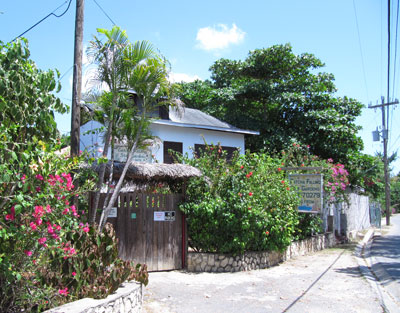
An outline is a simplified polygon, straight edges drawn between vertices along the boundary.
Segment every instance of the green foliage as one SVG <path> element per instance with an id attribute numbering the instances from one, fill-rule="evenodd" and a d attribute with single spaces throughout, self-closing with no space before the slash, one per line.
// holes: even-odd
<path id="1" fill-rule="evenodd" d="M 111 246 L 113 239 L 112 234 L 83 236 L 90 228 L 80 224 L 80 220 L 87 210 L 85 192 L 93 186 L 93 176 L 83 171 L 76 172 L 83 157 L 71 158 L 59 151 L 65 144 L 65 138 L 57 138 L 56 124 L 53 117 L 54 112 L 65 112 L 66 108 L 53 94 L 57 84 L 52 71 L 44 72 L 37 69 L 34 63 L 30 60 L 26 41 L 0 46 L 0 161 L 0 238 L 0 311 L 5 312 L 36 312 L 64 302 L 82 294 L 86 287 L 79 291 L 77 283 L 86 286 L 94 281 L 102 286 L 97 295 L 114 289 L 118 281 L 127 277 L 147 281 L 145 268 L 137 267 L 133 273 L 127 271 L 133 269 L 116 258 L 116 246 Z M 63 264 L 62 270 L 68 267 L 71 258 L 80 261 L 73 264 L 82 268 L 84 263 L 88 265 L 87 271 L 80 274 L 84 281 L 76 283 L 66 280 L 65 272 L 51 271 L 50 264 Z M 89 270 L 99 263 L 89 261 L 94 255 L 102 262 L 117 265 L 109 270 L 113 277 L 106 282 L 96 276 L 105 272 L 101 267 Z M 79 179 L 79 189 L 73 185 Z M 50 279 L 55 277 L 61 277 L 60 281 Z M 105 259 L 99 257 L 105 251 Z M 84 255 L 77 248 L 83 249 Z M 68 283 L 69 287 L 61 284 Z"/>
<path id="2" fill-rule="evenodd" d="M 309 145 L 301 145 L 297 143 L 292 143 L 292 145 L 286 150 L 281 151 L 282 162 L 282 166 L 299 168 L 298 170 L 291 170 L 290 173 L 310 173 L 309 171 L 305 171 L 300 168 L 305 167 L 317 168 L 312 172 L 318 174 L 323 173 L 323 183 L 325 203 L 329 203 L 347 201 L 346 188 L 349 186 L 348 173 L 343 164 L 338 163 L 334 164 L 332 159 L 322 160 L 310 152 L 311 148 Z"/>
<path id="3" fill-rule="evenodd" d="M 362 140 L 355 135 L 359 129 L 355 124 L 355 120 L 361 113 L 362 106 L 358 101 L 344 97 L 334 97 L 336 91 L 333 74 L 315 72 L 325 64 L 311 54 L 294 55 L 291 45 L 276 45 L 269 48 L 252 50 L 244 61 L 221 59 L 211 66 L 211 81 L 187 83 L 182 84 L 181 100 L 188 106 L 199 109 L 238 127 L 260 131 L 260 135 L 246 138 L 246 147 L 253 151 L 264 151 L 274 153 L 288 148 L 293 141 L 306 145 L 312 143 L 311 152 L 323 159 L 331 158 L 346 165 L 348 156 L 352 152 L 362 150 Z"/>
<path id="4" fill-rule="evenodd" d="M 43 286 L 59 286 L 60 290 L 67 288 L 68 294 L 64 297 L 64 301 L 78 299 L 87 297 L 96 298 L 103 298 L 117 290 L 122 283 L 127 280 L 135 280 L 147 285 L 148 281 L 148 274 L 145 266 L 138 264 L 136 266 L 131 262 L 122 260 L 118 258 L 118 246 L 114 231 L 111 224 L 107 224 L 102 233 L 98 233 L 96 227 L 89 228 L 81 225 L 80 229 L 68 233 L 67 243 L 63 245 L 63 250 L 57 250 L 52 256 L 49 262 L 40 269 L 40 280 Z M 65 251 L 73 247 L 80 252 L 66 257 L 65 256 Z"/>
<path id="5" fill-rule="evenodd" d="M 381 158 L 377 156 L 372 156 L 358 152 L 353 152 L 355 153 L 350 154 L 346 166 L 351 174 L 349 178 L 351 185 L 360 187 L 364 189 L 366 194 L 377 200 L 384 198 L 384 168 L 383 163 Z"/>
<path id="6" fill-rule="evenodd" d="M 61 87 L 55 79 L 55 74 L 59 75 L 58 71 L 43 71 L 37 68 L 34 62 L 29 59 L 30 54 L 26 40 L 17 40 L 15 43 L 3 44 L 0 40 L 0 123 L 4 129 L 13 128 L 17 123 L 19 126 L 18 132 L 13 133 L 13 141 L 22 143 L 27 140 L 31 140 L 34 136 L 39 139 L 45 139 L 51 137 L 55 137 L 57 131 L 54 119 L 54 112 L 65 113 L 67 109 L 53 93 L 59 91 Z"/>
<path id="7" fill-rule="evenodd" d="M 191 180 L 188 185 L 186 202 L 180 207 L 188 216 L 189 245 L 197 251 L 227 253 L 241 253 L 245 251 L 282 250 L 289 245 L 293 238 L 298 220 L 297 206 L 298 202 L 297 193 L 290 188 L 284 177 L 282 172 L 278 171 L 279 161 L 270 158 L 264 154 L 247 154 L 243 156 L 235 155 L 229 164 L 226 160 L 226 155 L 219 146 L 206 146 L 206 150 L 199 157 L 190 159 L 186 156 L 183 161 L 201 169 L 205 176 L 201 178 Z"/>
<path id="8" fill-rule="evenodd" d="M 400 212 L 400 176 L 398 173 L 398 175 L 392 178 L 391 177 L 390 188 L 391 192 L 390 195 L 391 203 L 391 207 L 395 209 L 396 212 Z"/>
<path id="9" fill-rule="evenodd" d="M 302 240 L 312 236 L 319 233 L 322 233 L 323 229 L 322 228 L 322 221 L 319 215 L 303 213 L 299 213 L 299 224 L 298 224 L 296 229 L 295 236 L 296 240 Z"/>

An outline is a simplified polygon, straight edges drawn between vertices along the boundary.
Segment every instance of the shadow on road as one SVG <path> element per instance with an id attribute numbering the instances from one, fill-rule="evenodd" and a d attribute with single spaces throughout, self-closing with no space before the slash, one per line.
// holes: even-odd
<path id="1" fill-rule="evenodd" d="M 291 308 L 308 293 L 317 282 L 328 272 L 341 257 L 345 252 L 345 250 L 338 255 L 338 256 L 328 267 L 312 284 L 298 297 L 287 307 L 282 311 L 282 313 L 286 312 Z"/>

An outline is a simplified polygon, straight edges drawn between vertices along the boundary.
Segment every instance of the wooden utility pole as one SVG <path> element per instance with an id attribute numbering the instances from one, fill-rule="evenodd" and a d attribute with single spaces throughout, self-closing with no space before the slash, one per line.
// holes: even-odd
<path id="1" fill-rule="evenodd" d="M 386 125 L 385 108 L 390 105 L 399 104 L 398 100 L 392 102 L 384 103 L 384 97 L 382 97 L 382 103 L 373 106 L 371 105 L 367 108 L 375 108 L 380 107 L 382 111 L 382 127 L 383 125 L 382 133 L 384 152 L 383 160 L 384 164 L 385 191 L 385 203 L 386 221 L 386 225 L 390 225 L 390 178 L 388 170 L 387 144 L 388 140 L 388 134 L 389 132 Z M 387 114 L 389 115 L 389 109 Z"/>
<path id="2" fill-rule="evenodd" d="M 71 125 L 71 156 L 75 156 L 79 155 L 80 145 L 80 108 L 81 96 L 82 74 L 82 64 L 83 42 L 84 9 L 84 0 L 76 0 L 76 10 L 75 29 L 74 52 L 73 80 L 72 94 Z"/>

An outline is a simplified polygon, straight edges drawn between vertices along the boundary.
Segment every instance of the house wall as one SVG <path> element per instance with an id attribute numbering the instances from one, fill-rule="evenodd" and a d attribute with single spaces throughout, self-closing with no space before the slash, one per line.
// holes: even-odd
<path id="1" fill-rule="evenodd" d="M 190 148 L 197 144 L 204 144 L 204 139 L 207 144 L 216 144 L 220 143 L 222 146 L 237 147 L 240 149 L 240 153 L 244 154 L 244 135 L 242 134 L 202 129 L 181 127 L 166 125 L 152 124 L 150 128 L 152 135 L 158 137 L 151 149 L 151 154 L 154 156 L 152 161 L 150 157 L 148 162 L 156 162 L 163 163 L 163 141 L 183 142 L 183 154 L 188 153 L 189 156 L 192 156 L 192 151 Z M 91 121 L 80 127 L 81 137 L 80 150 L 86 150 L 94 157 L 98 157 L 102 155 L 104 144 L 104 131 L 99 132 L 94 130 L 101 128 L 101 124 L 95 121 Z M 108 151 L 108 158 L 112 157 Z"/>
<path id="2" fill-rule="evenodd" d="M 183 142 L 183 154 L 188 153 L 189 156 L 192 156 L 192 152 L 191 148 L 193 148 L 195 144 L 204 144 L 204 139 L 207 144 L 216 144 L 220 143 L 222 146 L 237 147 L 240 149 L 240 153 L 244 154 L 244 135 L 242 134 L 233 133 L 218 131 L 214 131 L 203 129 L 187 128 L 165 125 L 151 124 L 151 131 L 153 135 L 159 137 L 161 142 L 153 148 L 152 153 L 161 164 L 163 161 L 163 141 Z"/>

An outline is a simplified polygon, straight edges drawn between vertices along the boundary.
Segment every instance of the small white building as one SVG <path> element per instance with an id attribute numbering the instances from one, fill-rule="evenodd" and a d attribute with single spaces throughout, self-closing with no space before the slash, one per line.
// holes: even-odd
<path id="1" fill-rule="evenodd" d="M 152 121 L 150 127 L 151 134 L 157 138 L 147 150 L 141 150 L 136 152 L 132 161 L 151 163 L 155 162 L 162 163 L 173 163 L 172 157 L 167 153 L 170 149 L 185 154 L 192 155 L 193 150 L 198 151 L 204 147 L 204 141 L 208 144 L 220 144 L 224 150 L 228 151 L 228 156 L 236 150 L 243 154 L 245 149 L 245 135 L 260 135 L 257 131 L 239 129 L 227 123 L 221 121 L 207 114 L 195 109 L 185 108 L 179 115 L 176 109 L 170 108 L 168 111 L 164 108 L 160 107 L 158 111 L 159 116 Z M 98 122 L 92 120 L 80 127 L 81 139 L 80 149 L 88 151 L 92 156 L 97 157 L 101 156 L 104 145 L 104 139 L 105 129 L 101 130 L 102 125 Z M 116 145 L 115 150 L 115 160 L 123 162 L 126 160 L 127 150 L 125 145 Z M 107 155 L 110 157 L 110 150 Z"/>

